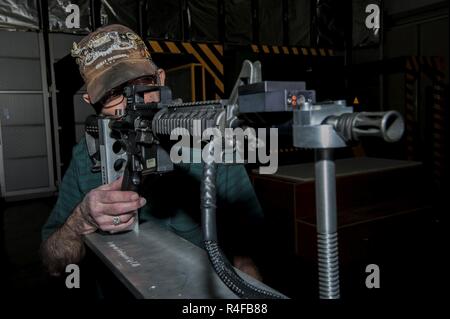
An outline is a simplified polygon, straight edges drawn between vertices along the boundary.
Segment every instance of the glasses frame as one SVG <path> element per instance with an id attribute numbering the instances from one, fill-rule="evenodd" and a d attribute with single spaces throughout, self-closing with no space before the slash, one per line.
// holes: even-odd
<path id="1" fill-rule="evenodd" d="M 105 96 L 101 98 L 100 102 L 103 108 L 106 109 L 112 108 L 122 103 L 125 97 L 124 92 L 125 87 L 131 85 L 142 85 L 155 86 L 160 85 L 159 75 L 153 74 L 155 75 L 145 76 L 135 79 L 128 81 L 113 89 L 106 93 Z M 106 106 L 109 102 L 110 103 L 121 96 L 121 100 L 112 105 Z"/>

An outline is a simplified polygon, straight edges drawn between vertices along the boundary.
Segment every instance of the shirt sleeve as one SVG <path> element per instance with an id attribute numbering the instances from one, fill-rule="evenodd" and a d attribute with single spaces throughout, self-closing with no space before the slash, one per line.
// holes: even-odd
<path id="1" fill-rule="evenodd" d="M 43 240 L 45 240 L 53 234 L 57 229 L 63 225 L 76 206 L 83 198 L 83 194 L 80 189 L 78 181 L 78 175 L 77 158 L 74 150 L 72 158 L 68 168 L 64 176 L 60 187 L 57 201 L 48 219 L 42 229 L 41 234 Z"/>

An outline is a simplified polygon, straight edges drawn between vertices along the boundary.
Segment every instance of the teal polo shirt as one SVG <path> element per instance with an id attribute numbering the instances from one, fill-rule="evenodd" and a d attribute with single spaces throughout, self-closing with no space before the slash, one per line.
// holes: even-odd
<path id="1" fill-rule="evenodd" d="M 202 247 L 202 235 L 200 221 L 200 182 L 202 174 L 202 164 L 183 164 L 175 166 L 174 171 L 163 175 L 146 177 L 139 193 L 147 199 L 147 204 L 139 210 L 139 219 L 141 223 L 150 220 L 154 222 L 199 246 Z M 244 166 L 240 165 L 222 165 L 218 164 L 216 181 L 217 197 L 217 220 L 219 240 L 224 245 L 224 249 L 234 254 L 246 254 L 256 242 L 257 233 L 261 226 L 263 215 L 262 210 Z M 92 163 L 87 151 L 84 137 L 73 149 L 72 159 L 60 186 L 58 199 L 49 217 L 42 230 L 42 240 L 46 239 L 55 231 L 63 225 L 73 210 L 83 199 L 88 192 L 102 184 L 101 173 L 95 173 L 91 172 Z"/>

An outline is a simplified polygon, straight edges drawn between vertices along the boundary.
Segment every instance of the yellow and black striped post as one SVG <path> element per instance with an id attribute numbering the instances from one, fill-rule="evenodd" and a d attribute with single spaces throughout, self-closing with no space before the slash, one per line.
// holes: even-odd
<path id="1" fill-rule="evenodd" d="M 225 89 L 224 86 L 224 64 L 223 59 L 224 55 L 223 51 L 225 47 L 221 44 L 213 43 L 186 42 L 159 40 L 149 40 L 149 49 L 151 53 L 186 54 L 193 56 L 196 62 L 201 64 L 212 77 L 214 80 L 216 98 L 224 98 Z M 250 45 L 251 52 L 258 54 L 290 55 L 299 56 L 307 56 L 316 57 L 335 56 L 333 49 L 323 48 L 309 48 L 290 46 L 256 45 Z"/>

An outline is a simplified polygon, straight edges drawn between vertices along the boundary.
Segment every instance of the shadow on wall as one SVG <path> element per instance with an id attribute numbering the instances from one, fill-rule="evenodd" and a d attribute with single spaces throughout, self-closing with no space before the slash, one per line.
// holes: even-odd
<path id="1" fill-rule="evenodd" d="M 68 54 L 54 64 L 55 80 L 57 92 L 58 117 L 58 121 L 60 128 L 60 150 L 63 175 L 69 164 L 72 154 L 72 148 L 76 143 L 74 105 L 74 94 L 83 86 L 84 82 L 81 76 L 80 77 L 78 66 L 73 58 Z"/>

